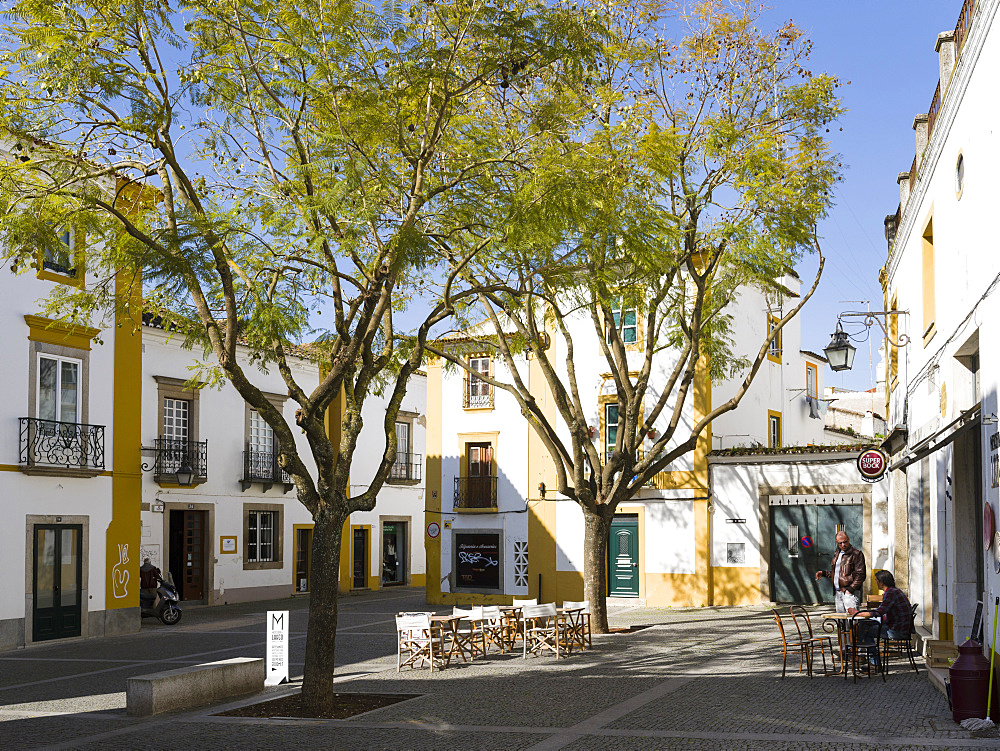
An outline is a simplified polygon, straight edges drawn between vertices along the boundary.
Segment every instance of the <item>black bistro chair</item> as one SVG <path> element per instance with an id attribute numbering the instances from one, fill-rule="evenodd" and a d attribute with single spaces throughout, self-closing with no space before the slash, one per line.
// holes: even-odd
<path id="1" fill-rule="evenodd" d="M 919 673 L 918 667 L 915 661 L 916 654 L 913 645 L 913 636 L 915 632 L 915 616 L 918 605 L 912 603 L 911 608 L 910 626 L 909 632 L 905 638 L 901 639 L 895 639 L 883 638 L 881 641 L 881 648 L 884 670 L 888 672 L 889 655 L 893 654 L 908 657 L 911 666 L 915 672 Z"/>
<path id="2" fill-rule="evenodd" d="M 873 669 L 877 669 L 882 675 L 883 682 L 885 679 L 885 662 L 880 659 L 880 637 L 881 625 L 879 621 L 866 618 L 854 620 L 852 628 L 852 645 L 851 656 L 853 680 L 856 683 L 858 669 L 860 660 L 866 673 L 870 678 Z"/>

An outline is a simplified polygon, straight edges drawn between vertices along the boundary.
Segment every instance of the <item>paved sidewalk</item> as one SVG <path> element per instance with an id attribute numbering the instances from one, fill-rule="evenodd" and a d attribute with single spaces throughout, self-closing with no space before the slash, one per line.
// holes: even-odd
<path id="1" fill-rule="evenodd" d="M 192 748 L 539 749 L 797 749 L 1000 748 L 996 731 L 982 738 L 963 730 L 951 720 L 945 699 L 931 687 L 923 670 L 919 676 L 897 664 L 885 683 L 878 679 L 808 678 L 791 670 L 783 681 L 775 627 L 766 608 L 615 609 L 612 624 L 656 624 L 635 633 L 594 637 L 594 650 L 562 660 L 499 655 L 431 674 L 427 670 L 395 673 L 394 611 L 421 607 L 421 590 L 395 590 L 343 600 L 338 641 L 340 690 L 414 694 L 414 698 L 346 721 L 255 719 L 212 716 L 216 708 L 141 720 L 124 716 L 125 677 L 232 656 L 263 654 L 263 609 L 291 609 L 292 673 L 301 673 L 306 603 L 301 600 L 191 611 L 174 631 L 150 622 L 141 635 L 115 640 L 89 640 L 0 654 L 0 745 L 4 748 L 78 748 L 85 749 Z M 856 719 L 849 728 L 843 722 L 847 713 Z"/>

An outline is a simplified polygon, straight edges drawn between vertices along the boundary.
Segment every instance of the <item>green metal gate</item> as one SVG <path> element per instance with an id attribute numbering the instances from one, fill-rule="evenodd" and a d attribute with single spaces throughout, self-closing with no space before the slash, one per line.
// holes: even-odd
<path id="1" fill-rule="evenodd" d="M 838 531 L 845 530 L 854 546 L 863 549 L 863 505 L 851 505 L 803 503 L 791 505 L 770 505 L 770 560 L 771 598 L 778 603 L 834 603 L 834 587 L 829 579 L 816 580 L 815 575 L 818 570 L 828 570 L 836 548 L 835 538 Z"/>

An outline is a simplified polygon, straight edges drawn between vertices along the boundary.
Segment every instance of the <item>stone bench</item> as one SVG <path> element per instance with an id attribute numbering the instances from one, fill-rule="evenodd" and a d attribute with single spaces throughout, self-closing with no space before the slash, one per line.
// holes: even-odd
<path id="1" fill-rule="evenodd" d="M 127 714 L 133 716 L 146 716 L 216 703 L 220 703 L 239 696 L 262 691 L 265 679 L 265 660 L 261 658 L 233 658 L 216 662 L 165 671 L 153 674 L 128 678 L 126 689 Z"/>

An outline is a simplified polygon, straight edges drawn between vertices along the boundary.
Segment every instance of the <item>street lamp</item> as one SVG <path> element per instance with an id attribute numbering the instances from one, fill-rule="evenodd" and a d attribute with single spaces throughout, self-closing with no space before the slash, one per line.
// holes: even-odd
<path id="1" fill-rule="evenodd" d="M 836 329 L 833 334 L 830 343 L 824 350 L 830 366 L 833 371 L 842 371 L 851 369 L 857 349 L 850 342 L 848 336 L 843 330 L 839 318 Z"/>
<path id="2" fill-rule="evenodd" d="M 841 318 L 861 318 L 864 326 L 869 329 L 872 325 L 877 323 L 882 330 L 888 345 L 897 349 L 904 347 L 908 344 L 910 340 L 908 335 L 901 333 L 895 339 L 891 327 L 887 326 L 888 317 L 909 314 L 904 310 L 891 310 L 887 311 L 852 311 L 844 312 L 838 315 L 837 326 L 829 344 L 824 350 L 830 366 L 833 371 L 851 370 L 857 349 L 851 344 L 849 335 L 842 329 Z"/>
<path id="3" fill-rule="evenodd" d="M 194 478 L 194 472 L 186 455 L 185 456 L 176 474 L 176 477 L 178 485 L 185 487 L 191 486 Z"/>

